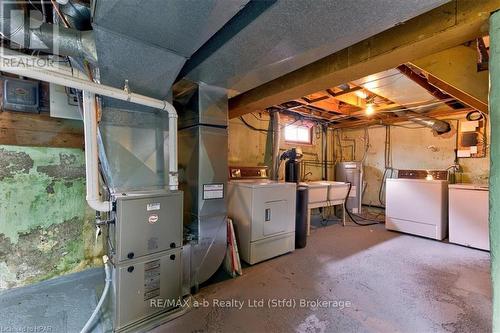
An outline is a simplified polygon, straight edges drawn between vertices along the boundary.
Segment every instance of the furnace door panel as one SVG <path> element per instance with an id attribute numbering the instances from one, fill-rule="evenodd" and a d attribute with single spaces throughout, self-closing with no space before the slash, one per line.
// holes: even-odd
<path id="1" fill-rule="evenodd" d="M 178 192 L 171 195 L 141 198 L 121 198 L 117 203 L 117 254 L 120 262 L 136 258 L 181 246 L 182 242 L 182 192 Z"/>

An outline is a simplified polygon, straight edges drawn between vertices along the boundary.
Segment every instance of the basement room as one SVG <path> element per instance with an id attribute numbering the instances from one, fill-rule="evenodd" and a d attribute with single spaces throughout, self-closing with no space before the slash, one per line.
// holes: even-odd
<path id="1" fill-rule="evenodd" d="M 100 333 L 115 332 L 318 332 L 500 332 L 500 126 L 500 37 L 500 0 L 1 0 L 0 13 L 0 332 Z"/>

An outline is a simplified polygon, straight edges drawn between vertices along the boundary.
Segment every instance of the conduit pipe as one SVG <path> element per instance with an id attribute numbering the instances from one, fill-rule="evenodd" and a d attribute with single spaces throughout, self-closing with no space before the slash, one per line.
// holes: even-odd
<path id="1" fill-rule="evenodd" d="M 93 82 L 73 76 L 64 70 L 54 66 L 45 66 L 39 65 L 48 63 L 45 59 L 29 56 L 23 56 L 24 59 L 30 59 L 29 66 L 11 66 L 13 61 L 19 60 L 16 55 L 11 52 L 0 52 L 0 70 L 9 73 L 33 79 L 52 83 L 84 91 L 90 93 L 138 104 L 165 111 L 168 113 L 169 123 L 169 135 L 168 139 L 169 155 L 169 190 L 178 190 L 177 128 L 177 113 L 174 107 L 168 101 L 156 99 L 143 95 Z M 31 66 L 31 64 L 40 64 L 37 66 Z M 8 49 L 2 48 L 2 51 Z"/>

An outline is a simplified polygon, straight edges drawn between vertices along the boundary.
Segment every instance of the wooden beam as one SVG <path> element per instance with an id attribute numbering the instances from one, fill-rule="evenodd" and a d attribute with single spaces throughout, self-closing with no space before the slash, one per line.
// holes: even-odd
<path id="1" fill-rule="evenodd" d="M 335 128 L 351 128 L 368 126 L 381 125 L 390 125 L 409 121 L 411 117 L 391 115 L 389 115 L 384 119 L 374 119 L 371 117 L 367 117 L 364 119 L 349 121 L 344 121 L 337 124 L 329 126 Z M 472 110 L 471 108 L 463 109 L 458 109 L 454 110 L 449 108 L 440 108 L 421 114 L 424 116 L 436 118 L 445 118 L 451 116 L 461 116 Z"/>
<path id="2" fill-rule="evenodd" d="M 48 147 L 79 148 L 84 148 L 83 131 L 83 124 L 81 121 L 56 118 L 51 117 L 45 114 L 34 114 L 15 112 L 5 112 L 0 112 L 0 144 L 9 145 Z"/>
<path id="3" fill-rule="evenodd" d="M 465 104 L 487 114 L 488 112 L 488 104 L 462 91 L 438 78 L 431 74 L 428 74 L 428 79 L 429 83 L 438 88 L 446 92 Z"/>
<path id="4" fill-rule="evenodd" d="M 232 118 L 291 100 L 375 73 L 395 67 L 402 63 L 409 62 L 446 49 L 487 34 L 490 13 L 500 8 L 499 0 L 483 0 L 479 1 L 461 0 L 455 0 L 374 36 L 283 76 L 230 99 L 229 104 L 229 117 Z"/>
<path id="5" fill-rule="evenodd" d="M 348 89 L 337 92 L 334 92 L 334 91 L 330 89 L 326 89 L 326 90 L 331 97 L 336 97 L 341 96 L 345 94 L 347 94 L 363 89 L 363 88 L 359 86 L 355 86 Z"/>
<path id="6" fill-rule="evenodd" d="M 464 103 L 481 111 L 486 113 L 488 111 L 489 73 L 485 71 L 478 72 L 477 66 L 478 54 L 476 42 L 469 45 L 460 45 L 426 57 L 412 61 L 413 65 L 428 75 L 429 83 L 445 91 Z"/>

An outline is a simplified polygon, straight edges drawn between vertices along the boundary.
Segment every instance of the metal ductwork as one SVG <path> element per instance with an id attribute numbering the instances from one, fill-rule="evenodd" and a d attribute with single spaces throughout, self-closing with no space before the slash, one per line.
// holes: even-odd
<path id="1" fill-rule="evenodd" d="M 392 69 L 374 74 L 358 80 L 353 81 L 354 84 L 361 86 L 399 105 L 394 112 L 394 114 L 407 120 L 429 128 L 433 130 L 438 134 L 443 134 L 451 131 L 451 125 L 445 121 L 439 120 L 422 114 L 421 112 L 429 111 L 441 104 L 440 100 L 396 69 Z M 402 106 L 407 105 L 414 105 L 417 101 L 429 103 L 431 105 L 414 106 L 407 109 Z"/>
<path id="2" fill-rule="evenodd" d="M 97 61 L 96 51 L 93 33 L 92 31 L 81 31 L 52 24 L 42 22 L 41 17 L 37 17 L 36 12 L 31 12 L 29 17 L 25 15 L 25 10 L 17 3 L 2 4 L 3 8 L 0 27 L 0 33 L 6 38 L 24 48 L 46 52 L 64 56 L 68 56 L 87 60 L 94 63 Z"/>
<path id="3" fill-rule="evenodd" d="M 409 111 L 402 111 L 394 113 L 397 115 L 403 117 L 407 117 L 409 121 L 416 123 L 420 125 L 428 127 L 434 131 L 439 135 L 447 133 L 451 131 L 451 126 L 448 122 L 423 115 L 415 112 Z"/>
<path id="4" fill-rule="evenodd" d="M 231 95 L 249 90 L 293 71 L 394 26 L 443 4 L 449 0 L 392 0 L 376 1 L 376 5 L 371 1 L 319 0 L 313 2 L 304 0 L 280 0 L 276 1 L 251 1 L 249 5 L 260 2 L 257 7 L 267 2 L 272 4 L 262 13 L 256 8 L 256 17 L 234 35 L 230 35 L 241 26 L 236 24 L 222 34 L 230 37 L 213 39 L 203 46 L 203 52 L 196 52 L 188 61 L 184 67 L 180 78 L 185 77 L 196 82 L 201 82 L 234 90 Z M 189 19 L 181 26 L 190 29 Z M 177 1 L 181 3 L 192 3 L 187 1 Z M 219 42 L 224 38 L 224 43 Z"/>

